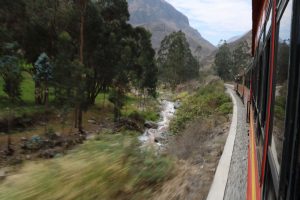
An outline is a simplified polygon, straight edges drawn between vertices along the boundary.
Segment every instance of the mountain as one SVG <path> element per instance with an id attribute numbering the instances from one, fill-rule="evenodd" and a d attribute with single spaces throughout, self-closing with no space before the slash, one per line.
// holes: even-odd
<path id="1" fill-rule="evenodd" d="M 233 41 L 234 42 L 228 42 L 228 44 L 231 50 L 232 50 L 238 46 L 238 44 L 244 41 L 246 41 L 248 45 L 250 48 L 251 50 L 252 40 L 252 31 L 249 31 L 238 39 Z"/>
<path id="2" fill-rule="evenodd" d="M 227 41 L 227 43 L 230 43 L 235 41 L 241 38 L 241 36 L 236 36 L 229 38 Z"/>
<path id="3" fill-rule="evenodd" d="M 248 43 L 249 49 L 249 53 L 251 53 L 252 37 L 252 31 L 250 31 L 239 37 L 237 35 L 234 40 L 234 36 L 232 42 L 231 43 L 228 39 L 228 45 L 231 51 L 233 51 L 241 42 L 245 41 Z M 214 51 L 209 55 L 204 58 L 201 63 L 204 67 L 203 68 L 204 71 L 211 70 L 214 63 L 215 57 L 218 52 L 218 49 L 217 49 Z"/>
<path id="4" fill-rule="evenodd" d="M 153 47 L 156 51 L 159 49 L 161 41 L 165 38 L 164 37 L 175 31 L 181 30 L 185 33 L 190 46 L 193 53 L 196 54 L 196 50 L 198 46 L 202 47 L 200 58 L 202 59 L 211 54 L 216 48 L 216 47 L 203 38 L 199 32 L 195 29 L 190 26 L 188 18 L 184 15 L 178 11 L 171 5 L 164 0 L 128 0 L 130 16 L 130 23 L 134 26 L 140 26 L 144 27 L 152 33 L 152 41 Z"/>

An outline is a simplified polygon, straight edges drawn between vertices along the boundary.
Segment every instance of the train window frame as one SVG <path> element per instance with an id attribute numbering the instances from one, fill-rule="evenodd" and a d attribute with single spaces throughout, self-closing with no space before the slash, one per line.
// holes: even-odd
<path id="1" fill-rule="evenodd" d="M 260 102 L 261 86 L 261 82 L 262 70 L 263 60 L 263 56 L 261 52 L 258 56 L 257 66 L 256 77 L 256 83 L 257 81 L 256 90 L 256 97 L 255 101 L 256 105 L 256 110 L 259 115 L 260 111 Z"/>
<path id="2" fill-rule="evenodd" d="M 268 35 L 271 34 L 272 30 L 272 19 L 273 11 L 272 6 L 273 8 L 273 2 L 271 1 L 269 1 L 269 3 L 267 11 L 267 16 L 265 24 L 266 37 L 266 39 Z"/>
<path id="3" fill-rule="evenodd" d="M 295 109 L 299 112 L 296 112 L 295 121 L 298 123 L 295 123 L 294 132 L 296 144 L 295 143 L 296 150 L 295 148 L 296 153 L 295 157 L 297 158 L 295 165 L 295 169 L 294 170 L 296 171 L 295 178 L 295 182 L 293 183 L 294 187 L 294 198 L 299 200 L 300 196 L 300 190 L 296 188 L 300 188 L 300 133 L 299 135 L 300 127 L 300 81 L 298 78 L 298 85 L 297 92 L 298 90 L 297 99 L 297 105 L 296 103 L 297 108 Z M 295 41 L 296 46 L 295 51 L 295 55 L 299 55 L 300 53 L 300 3 L 298 0 L 294 6 L 296 7 L 293 9 L 299 12 L 295 14 L 294 19 L 294 26 L 296 30 L 294 34 L 295 34 Z M 298 77 L 300 77 L 300 60 L 299 56 L 295 56 L 295 64 L 296 68 L 298 71 Z"/>
<path id="4" fill-rule="evenodd" d="M 255 108 L 256 106 L 257 90 L 257 73 L 258 63 L 258 59 L 256 58 L 253 65 L 253 70 L 252 83 L 253 97 L 253 101 Z"/>
<path id="5" fill-rule="evenodd" d="M 297 154 L 300 154 L 300 146 L 299 126 L 300 120 L 298 112 L 289 112 L 297 110 L 300 111 L 300 82 L 299 78 L 300 74 L 300 59 L 298 55 L 300 54 L 300 2 L 297 0 L 293 0 L 292 27 L 291 41 L 290 70 L 290 74 L 288 97 L 288 104 L 287 111 L 288 109 L 287 121 L 290 123 L 286 123 L 286 139 L 284 143 L 284 149 L 283 156 L 290 162 L 284 162 L 281 170 L 280 179 L 280 188 L 279 188 L 283 198 L 290 199 L 299 199 L 300 195 L 299 187 L 296 189 L 297 185 L 295 183 L 297 177 L 294 170 L 298 170 L 298 186 L 300 183 L 300 174 L 299 169 L 295 168 L 295 162 L 299 162 L 300 157 L 296 158 Z"/>
<path id="6" fill-rule="evenodd" d="M 285 0 L 285 4 L 282 4 L 283 8 L 281 10 L 283 11 L 278 19 L 277 23 L 276 24 L 276 42 L 275 40 L 276 45 L 275 50 L 276 48 L 275 56 L 274 69 L 278 68 L 277 67 L 278 55 L 278 45 L 280 29 L 281 25 L 280 27 L 281 20 L 287 7 L 289 2 L 294 1 L 292 0 L 287 1 Z M 273 73 L 274 81 L 273 88 L 272 107 L 273 108 L 272 110 L 274 111 L 275 101 L 276 101 L 275 97 L 276 83 L 277 81 L 276 70 L 274 70 L 274 75 Z M 290 61 L 291 57 L 291 48 L 290 46 L 289 53 L 290 54 L 289 56 L 288 73 L 288 78 L 287 76 L 288 84 L 288 91 L 290 90 L 289 86 L 290 86 L 291 82 L 290 84 L 289 76 L 291 69 L 291 65 Z M 271 134 L 270 140 L 269 143 L 269 147 L 271 147 L 271 140 L 273 136 L 273 127 L 274 113 L 273 111 L 272 114 L 272 125 L 270 126 Z M 289 103 L 287 100 L 286 104 L 285 109 L 285 119 L 287 116 L 287 108 Z M 280 168 L 275 167 L 276 173 L 277 171 L 278 176 L 280 176 Z M 287 94 L 286 99 L 286 100 L 290 99 L 289 94 Z M 283 136 L 286 136 L 286 131 L 284 131 Z M 283 146 L 285 142 L 286 141 L 283 141 Z M 286 129 L 286 125 L 285 125 L 284 129 Z M 286 124 L 287 123 L 285 121 L 284 124 Z M 292 29 L 291 32 L 290 34 L 292 34 Z M 274 157 L 273 155 L 273 159 L 275 159 Z"/>
<path id="7" fill-rule="evenodd" d="M 271 151 L 271 140 L 273 136 L 273 126 L 274 112 L 275 98 L 276 78 L 277 80 L 276 74 L 276 70 L 274 70 L 273 75 L 274 79 L 272 87 L 273 92 L 271 104 L 272 107 L 271 112 L 270 129 L 271 137 L 269 137 L 268 146 L 268 161 L 270 165 L 272 177 L 274 182 L 276 192 L 278 199 L 286 194 L 284 193 L 286 184 L 285 180 L 286 180 L 285 176 L 287 175 L 286 165 L 286 161 L 283 159 L 282 160 L 279 171 L 275 164 L 274 155 Z M 289 77 L 294 67 L 290 64 L 292 57 L 292 47 L 290 46 L 289 52 L 290 51 L 288 71 L 288 93 L 286 97 L 287 101 L 286 104 L 284 128 L 285 128 L 284 135 L 285 139 L 288 135 L 287 127 L 287 122 L 291 117 L 289 113 L 292 110 L 296 108 L 290 108 L 291 102 L 293 99 L 290 86 L 294 84 L 294 78 L 293 80 Z M 275 47 L 274 68 L 276 69 L 277 65 L 278 51 L 278 47 L 280 27 L 280 23 L 287 6 L 290 1 L 293 1 L 295 4 L 295 0 L 286 1 L 288 0 L 283 0 L 277 8 L 276 24 Z M 284 139 L 283 143 L 282 154 L 282 159 L 291 151 L 288 150 L 289 146 L 288 145 L 288 140 Z M 293 10 L 291 15 L 291 39 L 293 38 L 292 34 L 294 25 L 293 26 L 294 11 L 295 7 L 292 7 Z M 291 46 L 293 42 L 291 42 Z"/>
<path id="8" fill-rule="evenodd" d="M 265 24 L 265 22 L 262 26 L 260 36 L 258 42 L 259 46 L 258 47 L 258 55 L 260 55 L 264 49 L 265 39 L 265 33 L 266 31 L 265 26 L 266 28 Z"/>

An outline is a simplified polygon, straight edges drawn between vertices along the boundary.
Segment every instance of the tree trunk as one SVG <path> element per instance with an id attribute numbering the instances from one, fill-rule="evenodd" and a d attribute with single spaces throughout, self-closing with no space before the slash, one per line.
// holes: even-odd
<path id="1" fill-rule="evenodd" d="M 106 91 L 104 91 L 103 104 L 102 108 L 103 107 L 104 109 L 105 105 L 106 95 Z"/>
<path id="2" fill-rule="evenodd" d="M 47 125 L 48 121 L 47 117 L 48 107 L 48 83 L 46 80 L 45 87 L 44 99 L 45 111 L 44 115 L 45 121 L 45 133 L 47 133 Z"/>
<path id="3" fill-rule="evenodd" d="M 78 117 L 78 129 L 80 133 L 83 133 L 83 122 L 82 124 L 83 120 L 83 112 L 81 106 L 79 106 Z"/>
<path id="4" fill-rule="evenodd" d="M 35 102 L 37 105 L 41 105 L 42 104 L 42 100 L 41 95 L 42 97 L 41 92 L 41 85 L 39 81 L 35 81 Z"/>
<path id="5" fill-rule="evenodd" d="M 74 111 L 74 120 L 75 124 L 74 122 L 74 128 L 78 128 L 78 107 L 76 104 L 76 107 Z"/>
<path id="6" fill-rule="evenodd" d="M 48 83 L 46 82 L 45 84 L 45 88 L 43 100 L 44 105 L 47 107 L 48 105 L 49 96 L 49 92 Z"/>
<path id="7" fill-rule="evenodd" d="M 84 30 L 85 14 L 87 1 L 85 0 L 80 0 L 80 35 L 80 39 L 79 54 L 80 62 L 83 66 L 84 62 L 84 57 L 83 53 L 84 45 Z M 82 107 L 81 102 L 80 102 L 76 109 L 77 109 L 77 124 L 79 132 L 81 132 L 83 131 L 82 124 Z M 82 95 L 78 93 L 77 95 Z M 80 81 L 82 81 L 81 79 Z"/>
<path id="8" fill-rule="evenodd" d="M 80 53 L 80 61 L 83 65 L 83 58 L 84 60 L 83 56 L 84 40 L 84 26 L 85 18 L 84 18 L 86 7 L 86 0 L 80 0 L 81 13 L 80 20 L 80 50 L 79 55 Z"/>
<path id="9" fill-rule="evenodd" d="M 12 115 L 10 108 L 8 114 L 7 129 L 7 150 L 6 154 L 9 156 L 11 156 L 14 152 L 14 151 L 11 147 L 11 138 L 10 134 L 11 124 L 11 119 L 13 118 Z"/>
<path id="10" fill-rule="evenodd" d="M 146 98 L 145 91 L 143 88 L 143 111 L 145 111 Z"/>

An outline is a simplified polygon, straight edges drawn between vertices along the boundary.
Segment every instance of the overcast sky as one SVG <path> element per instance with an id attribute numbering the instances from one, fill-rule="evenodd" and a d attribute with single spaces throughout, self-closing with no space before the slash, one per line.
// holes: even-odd
<path id="1" fill-rule="evenodd" d="M 195 28 L 200 32 L 202 36 L 213 44 L 217 45 L 221 39 L 228 39 L 233 37 L 242 35 L 251 29 L 251 8 L 252 10 L 251 0 L 165 0 L 174 6 L 178 10 L 183 13 L 189 18 L 191 26 Z"/>

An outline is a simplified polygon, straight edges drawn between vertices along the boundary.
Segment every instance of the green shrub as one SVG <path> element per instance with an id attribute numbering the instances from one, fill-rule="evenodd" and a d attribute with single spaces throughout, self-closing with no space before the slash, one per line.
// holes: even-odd
<path id="1" fill-rule="evenodd" d="M 170 158 L 161 156 L 157 156 L 152 152 L 144 152 L 145 156 L 145 158 L 142 164 L 143 168 L 138 175 L 139 177 L 139 181 L 141 184 L 145 184 L 149 185 L 158 184 L 169 178 L 171 175 L 172 170 L 173 166 L 173 162 Z"/>
<path id="2" fill-rule="evenodd" d="M 232 111 L 233 107 L 231 102 L 228 102 L 223 104 L 218 108 L 218 112 L 220 112 L 220 113 L 225 115 L 228 114 L 232 113 Z"/>
<path id="3" fill-rule="evenodd" d="M 206 118 L 214 114 L 219 113 L 224 115 L 229 114 L 232 110 L 232 105 L 230 97 L 225 93 L 225 88 L 222 81 L 216 81 L 206 86 L 202 87 L 192 95 L 186 98 L 183 102 L 181 107 L 177 111 L 176 115 L 171 122 L 170 129 L 172 133 L 177 134 L 184 129 L 186 124 L 196 118 Z"/>
<path id="4" fill-rule="evenodd" d="M 134 111 L 128 115 L 128 118 L 133 119 L 131 120 L 137 121 L 143 123 L 145 122 L 145 118 L 141 113 L 137 111 Z"/>

